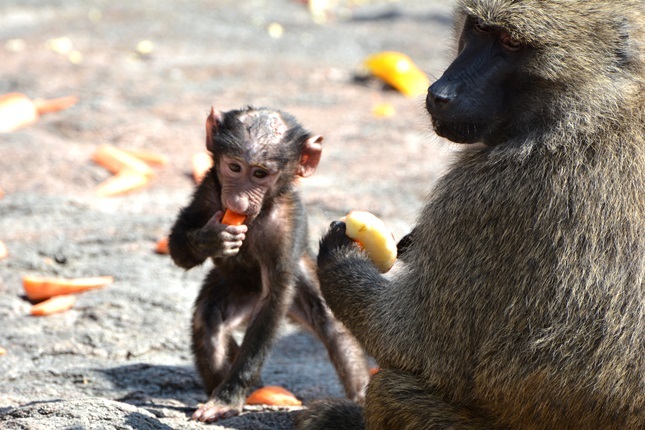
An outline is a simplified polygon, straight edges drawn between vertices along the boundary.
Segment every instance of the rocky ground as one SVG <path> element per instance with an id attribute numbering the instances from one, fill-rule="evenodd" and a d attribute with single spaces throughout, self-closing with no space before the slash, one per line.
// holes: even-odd
<path id="1" fill-rule="evenodd" d="M 312 250 L 330 221 L 353 209 L 366 209 L 382 217 L 398 239 L 409 230 L 427 193 L 453 149 L 431 133 L 421 97 L 405 97 L 375 81 L 355 81 L 356 70 L 367 55 L 391 49 L 407 53 L 433 79 L 447 63 L 451 32 L 449 0 L 371 1 L 317 23 L 303 3 L 295 0 L 173 0 L 162 1 L 4 0 L 0 5 L 0 94 L 19 91 L 37 99 L 76 95 L 80 103 L 68 110 L 43 116 L 37 124 L 0 136 L 0 187 L 6 195 L 0 201 L 0 238 L 9 248 L 9 256 L 0 261 L 0 346 L 6 352 L 0 356 L 0 429 L 184 429 L 204 427 L 188 420 L 196 404 L 206 400 L 190 358 L 188 325 L 193 300 L 210 263 L 187 272 L 174 266 L 168 256 L 153 253 L 156 240 L 166 235 L 179 209 L 187 203 L 194 184 L 190 172 L 191 155 L 203 149 L 203 123 L 211 105 L 222 111 L 248 105 L 276 107 L 293 113 L 308 129 L 325 136 L 323 159 L 316 174 L 300 183 L 309 209 Z M 306 404 L 322 397 L 343 395 L 323 347 L 308 334 L 286 324 L 263 371 L 264 384 L 286 386 Z M 126 148 L 145 148 L 169 155 L 171 162 L 159 170 L 148 188 L 122 197 L 97 197 L 94 188 L 111 174 L 91 161 L 92 152 L 103 142 Z M 20 278 L 27 273 L 70 277 L 113 275 L 114 285 L 79 295 L 77 305 L 66 313 L 45 317 L 29 317 L 30 304 L 24 296 Z M 294 411 L 254 408 L 210 428 L 245 429 L 290 429 Z M 385 118 L 375 116 L 372 109 L 382 102 L 394 107 L 395 115 Z"/>

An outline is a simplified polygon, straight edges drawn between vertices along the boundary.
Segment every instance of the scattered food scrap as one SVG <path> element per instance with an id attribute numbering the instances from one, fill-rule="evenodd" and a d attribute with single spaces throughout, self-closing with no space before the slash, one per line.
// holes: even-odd
<path id="1" fill-rule="evenodd" d="M 100 196 L 106 197 L 124 194 L 144 187 L 148 185 L 150 180 L 154 176 L 154 172 L 150 165 L 162 166 L 168 163 L 168 158 L 164 155 L 150 151 L 139 149 L 134 149 L 124 150 L 108 144 L 102 144 L 94 153 L 92 157 L 93 160 L 115 174 L 113 177 L 109 178 L 97 186 L 96 193 Z"/>
<path id="2" fill-rule="evenodd" d="M 3 259 L 7 257 L 8 255 L 8 250 L 5 244 L 1 241 L 0 242 L 0 259 Z"/>
<path id="3" fill-rule="evenodd" d="M 46 43 L 46 47 L 50 50 L 56 53 L 67 57 L 68 60 L 73 64 L 78 64 L 82 62 L 83 57 L 80 51 L 76 50 L 71 39 L 66 36 L 50 39 Z"/>
<path id="4" fill-rule="evenodd" d="M 380 118 L 388 118 L 394 116 L 396 112 L 394 106 L 388 103 L 377 103 L 372 109 L 372 113 L 375 117 Z"/>
<path id="5" fill-rule="evenodd" d="M 142 161 L 150 165 L 155 166 L 162 167 L 168 164 L 169 160 L 167 156 L 156 152 L 144 149 L 124 149 L 124 151 Z"/>
<path id="6" fill-rule="evenodd" d="M 26 49 L 27 45 L 25 41 L 23 39 L 17 38 L 12 38 L 14 39 L 10 39 L 5 42 L 4 46 L 7 51 L 15 53 L 22 52 Z"/>
<path id="7" fill-rule="evenodd" d="M 193 155 L 192 160 L 192 168 L 194 180 L 198 185 L 202 181 L 207 172 L 209 171 L 213 164 L 211 155 L 207 152 L 200 152 Z"/>
<path id="8" fill-rule="evenodd" d="M 103 287 L 113 283 L 113 276 L 103 276 L 80 278 L 61 278 L 41 276 L 24 275 L 23 278 L 23 287 L 28 298 L 33 301 L 48 299 L 55 296 L 79 293 Z"/>
<path id="9" fill-rule="evenodd" d="M 72 308 L 76 302 L 76 297 L 72 295 L 62 295 L 53 297 L 37 304 L 32 306 L 29 313 L 34 316 L 45 316 L 66 311 Z"/>
<path id="10" fill-rule="evenodd" d="M 125 169 L 102 182 L 96 187 L 95 191 L 98 196 L 103 197 L 110 197 L 124 194 L 143 188 L 148 185 L 150 180 L 148 176 L 129 169 Z"/>
<path id="11" fill-rule="evenodd" d="M 142 40 L 136 44 L 136 52 L 141 55 L 144 56 L 149 55 L 153 52 L 155 47 L 153 42 L 149 40 Z"/>
<path id="12" fill-rule="evenodd" d="M 267 27 L 267 31 L 270 37 L 276 39 L 277 39 L 281 38 L 284 34 L 284 29 L 282 25 L 274 22 L 274 23 L 269 24 Z"/>
<path id="13" fill-rule="evenodd" d="M 71 107 L 77 103 L 78 99 L 72 96 L 54 99 L 31 99 L 23 93 L 8 93 L 0 96 L 0 133 L 10 132 L 35 123 L 41 115 L 66 109 Z"/>
<path id="14" fill-rule="evenodd" d="M 363 64 L 368 73 L 382 80 L 406 95 L 411 97 L 425 94 L 429 85 L 429 80 L 426 74 L 419 69 L 408 56 L 399 52 L 391 51 L 386 51 L 367 57 Z"/>
<path id="15" fill-rule="evenodd" d="M 158 240 L 155 247 L 155 252 L 159 254 L 163 254 L 164 255 L 169 254 L 168 238 L 167 236 Z"/>
<path id="16" fill-rule="evenodd" d="M 107 144 L 103 144 L 95 151 L 92 157 L 93 161 L 101 165 L 111 172 L 117 174 L 125 170 L 136 172 L 144 176 L 152 176 L 154 172 L 146 162 L 127 152 L 112 145 Z"/>
<path id="17" fill-rule="evenodd" d="M 297 399 L 293 393 L 279 386 L 266 386 L 255 391 L 248 396 L 246 400 L 246 404 L 251 405 L 261 405 L 284 406 L 299 406 L 303 403 Z"/>

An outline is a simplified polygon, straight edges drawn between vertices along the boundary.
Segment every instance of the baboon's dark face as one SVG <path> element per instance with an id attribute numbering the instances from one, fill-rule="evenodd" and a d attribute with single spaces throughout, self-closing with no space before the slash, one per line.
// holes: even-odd
<path id="1" fill-rule="evenodd" d="M 518 66 L 527 55 L 529 48 L 518 42 L 504 29 L 488 25 L 482 20 L 475 17 L 468 17 L 465 21 L 459 41 L 459 54 L 440 79 L 430 86 L 426 100 L 426 107 L 431 116 L 434 129 L 437 134 L 457 143 L 469 143 L 482 142 L 492 145 L 497 144 L 509 134 L 509 120 L 513 114 L 513 101 L 529 84 L 528 79 L 521 74 Z"/>

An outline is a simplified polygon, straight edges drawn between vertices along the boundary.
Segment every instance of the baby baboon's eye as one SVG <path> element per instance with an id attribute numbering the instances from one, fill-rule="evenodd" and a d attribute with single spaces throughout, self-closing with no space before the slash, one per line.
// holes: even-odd
<path id="1" fill-rule="evenodd" d="M 257 170 L 253 172 L 253 176 L 260 179 L 264 178 L 268 176 L 268 172 L 264 170 Z"/>

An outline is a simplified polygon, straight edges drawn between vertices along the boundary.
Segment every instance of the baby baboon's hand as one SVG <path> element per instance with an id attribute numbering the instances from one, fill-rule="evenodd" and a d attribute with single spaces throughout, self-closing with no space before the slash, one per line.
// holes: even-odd
<path id="1" fill-rule="evenodd" d="M 245 225 L 233 226 L 220 223 L 222 212 L 218 211 L 202 228 L 194 231 L 189 237 L 191 241 L 191 245 L 196 252 L 201 255 L 215 258 L 222 257 L 229 257 L 238 253 L 243 243 L 248 227 Z"/>

